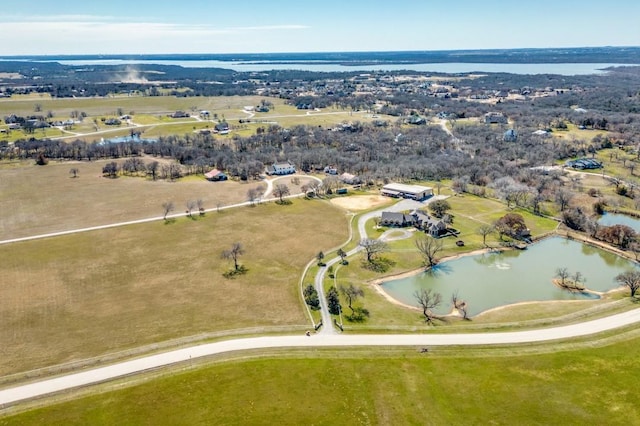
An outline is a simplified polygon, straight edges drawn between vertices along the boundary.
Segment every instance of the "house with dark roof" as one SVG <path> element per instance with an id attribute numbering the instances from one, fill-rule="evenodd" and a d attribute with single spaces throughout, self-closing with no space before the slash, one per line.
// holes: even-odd
<path id="1" fill-rule="evenodd" d="M 447 232 L 447 225 L 443 220 L 430 216 L 424 212 L 419 210 L 415 210 L 412 214 L 416 220 L 415 226 L 419 229 L 424 231 L 434 238 L 442 235 Z"/>
<path id="2" fill-rule="evenodd" d="M 508 121 L 507 117 L 502 113 L 500 112 L 490 112 L 486 114 L 485 114 L 484 118 L 485 124 L 506 124 Z"/>
<path id="3" fill-rule="evenodd" d="M 381 226 L 398 227 L 408 227 L 412 226 L 426 233 L 435 238 L 439 237 L 447 233 L 448 229 L 446 224 L 443 220 L 432 217 L 420 210 L 415 210 L 409 214 L 405 213 L 391 212 L 382 212 L 381 218 L 379 223 Z"/>
<path id="4" fill-rule="evenodd" d="M 401 213 L 395 212 L 383 212 L 380 221 L 380 225 L 385 226 L 402 227 L 415 226 L 415 217 L 410 214 Z"/>

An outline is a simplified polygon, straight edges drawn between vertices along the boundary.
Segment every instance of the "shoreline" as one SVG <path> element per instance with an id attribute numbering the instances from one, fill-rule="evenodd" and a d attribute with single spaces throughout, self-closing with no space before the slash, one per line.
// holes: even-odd
<path id="1" fill-rule="evenodd" d="M 417 311 L 422 311 L 419 307 L 410 305 L 402 302 L 392 296 L 382 288 L 382 284 L 389 281 L 411 277 L 427 271 L 429 268 L 423 267 L 418 268 L 370 280 L 367 284 L 386 300 L 394 305 Z M 610 252 L 628 260 L 634 261 L 628 257 L 621 254 L 621 250 L 606 246 L 605 244 L 592 241 L 590 238 L 583 237 L 579 239 L 571 236 L 565 231 L 564 236 L 561 231 L 557 230 L 555 232 L 532 239 L 536 242 L 554 236 L 558 236 L 571 240 L 576 240 Z M 468 318 L 478 317 L 485 314 L 516 306 L 538 303 L 560 303 L 582 301 L 580 300 L 547 300 L 543 301 L 524 301 L 493 307 Z M 444 257 L 438 263 L 456 260 L 464 257 L 494 252 L 500 252 L 516 249 L 514 248 L 504 247 L 496 248 L 488 247 L 486 248 Z M 604 292 L 598 291 L 585 288 L 583 292 L 593 294 L 598 296 L 598 300 L 602 300 L 608 295 L 624 289 L 624 285 Z M 446 317 L 461 317 L 460 313 L 453 306 L 451 311 L 443 316 Z"/>

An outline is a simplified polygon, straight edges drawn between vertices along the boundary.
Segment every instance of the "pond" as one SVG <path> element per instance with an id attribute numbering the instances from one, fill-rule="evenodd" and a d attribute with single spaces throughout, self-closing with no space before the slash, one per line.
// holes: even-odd
<path id="1" fill-rule="evenodd" d="M 598 224 L 606 226 L 610 226 L 618 224 L 628 226 L 632 228 L 637 232 L 640 232 L 640 219 L 632 216 L 622 214 L 612 213 L 604 213 L 598 220 Z"/>
<path id="2" fill-rule="evenodd" d="M 413 293 L 420 288 L 432 289 L 442 295 L 443 303 L 435 312 L 439 314 L 446 314 L 452 309 L 450 298 L 455 291 L 460 299 L 468 302 L 468 312 L 471 317 L 489 309 L 521 302 L 558 300 L 586 300 L 600 297 L 591 293 L 571 292 L 560 288 L 552 283 L 558 268 L 567 268 L 570 274 L 581 273 L 584 278 L 584 284 L 588 289 L 600 292 L 605 292 L 619 287 L 614 276 L 635 267 L 633 263 L 612 253 L 595 247 L 559 237 L 551 237 L 531 245 L 525 250 L 513 250 L 465 256 L 454 260 L 442 262 L 431 270 L 409 277 L 385 282 L 381 286 L 391 296 L 407 305 L 418 306 Z"/>

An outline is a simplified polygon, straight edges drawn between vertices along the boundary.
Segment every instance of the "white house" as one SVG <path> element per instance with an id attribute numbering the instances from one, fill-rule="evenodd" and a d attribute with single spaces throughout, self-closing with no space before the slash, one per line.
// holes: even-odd
<path id="1" fill-rule="evenodd" d="M 294 165 L 289 162 L 285 163 L 281 163 L 277 164 L 275 163 L 271 166 L 267 168 L 267 174 L 272 175 L 283 175 L 292 174 L 296 173 L 296 169 Z"/>

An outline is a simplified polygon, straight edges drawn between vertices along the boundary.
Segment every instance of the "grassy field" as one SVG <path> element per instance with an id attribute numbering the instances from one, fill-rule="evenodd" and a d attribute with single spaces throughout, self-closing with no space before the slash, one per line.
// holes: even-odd
<path id="1" fill-rule="evenodd" d="M 623 425 L 640 424 L 640 409 L 637 403 L 637 379 L 640 375 L 640 340 L 635 332 L 635 338 L 603 347 L 588 345 L 572 349 L 548 346 L 548 353 L 526 354 L 527 350 L 536 351 L 536 347 L 483 349 L 469 348 L 431 348 L 428 354 L 419 354 L 417 349 L 403 348 L 303 352 L 276 354 L 282 359 L 246 359 L 205 366 L 154 379 L 141 384 L 29 411 L 9 417 L 0 418 L 0 425 L 81 424 L 101 425 L 114 424 L 149 424 L 158 425 L 187 424 L 324 425 L 348 423 L 377 425 L 398 424 L 440 425 L 447 424 L 546 425 L 552 424 L 573 425 Z"/>
<path id="2" fill-rule="evenodd" d="M 9 374 L 197 334 L 230 329 L 308 324 L 301 302 L 298 283 L 303 266 L 322 248 L 335 246 L 344 241 L 347 234 L 346 217 L 342 211 L 323 201 L 296 200 L 290 205 L 266 204 L 214 213 L 195 219 L 181 218 L 172 223 L 156 222 L 0 246 L 3 282 L 0 288 L 0 356 L 3 360 L 0 375 Z M 239 260 L 250 270 L 247 274 L 231 279 L 222 278 L 232 265 L 220 258 L 221 252 L 238 240 L 247 251 Z"/>
<path id="3" fill-rule="evenodd" d="M 47 96 L 0 100 L 0 118 L 12 114 L 23 116 L 38 114 L 34 111 L 37 103 L 41 109 L 40 114 L 45 115 L 51 112 L 54 120 L 67 120 L 73 112 L 83 112 L 87 114 L 82 123 L 76 124 L 67 133 L 56 129 L 39 130 L 33 135 L 28 135 L 18 129 L 6 134 L 0 134 L 0 140 L 11 141 L 32 136 L 41 137 L 63 137 L 69 140 L 80 139 L 90 141 L 128 134 L 132 128 L 143 133 L 144 137 L 155 137 L 169 135 L 180 135 L 202 129 L 212 128 L 218 120 L 227 120 L 232 127 L 232 133 L 244 136 L 255 134 L 257 127 L 275 124 L 285 127 L 299 125 L 322 126 L 334 126 L 340 123 L 354 121 L 373 121 L 372 115 L 368 114 L 333 108 L 327 108 L 320 111 L 307 111 L 299 110 L 280 99 L 270 99 L 274 106 L 268 113 L 248 112 L 244 110 L 244 106 L 255 106 L 265 98 L 258 96 L 244 96 L 181 98 L 171 96 L 145 97 L 140 96 L 122 97 L 63 99 L 52 99 Z M 200 110 L 209 110 L 211 121 L 198 121 L 194 118 L 174 119 L 167 115 L 179 110 L 185 111 L 194 116 L 198 115 Z M 103 118 L 117 117 L 119 112 L 131 115 L 131 120 L 135 127 L 131 127 L 125 123 L 119 126 L 105 126 L 102 122 Z M 251 123 L 242 124 L 238 121 L 251 119 Z"/>
<path id="4" fill-rule="evenodd" d="M 3 163 L 0 167 L 0 240 L 13 238 L 158 216 L 163 214 L 162 203 L 173 200 L 177 212 L 185 211 L 187 200 L 203 199 L 205 208 L 214 208 L 220 203 L 226 205 L 246 201 L 247 190 L 252 187 L 264 186 L 264 183 L 251 181 L 244 183 L 230 181 L 220 182 L 208 182 L 202 177 L 173 182 L 160 180 L 154 182 L 148 179 L 122 176 L 116 179 L 102 178 L 102 168 L 106 161 L 49 163 L 45 166 L 38 166 L 31 162 Z M 78 178 L 71 178 L 70 168 L 78 168 Z M 149 157 L 143 160 L 148 163 L 153 160 L 168 161 Z"/>

